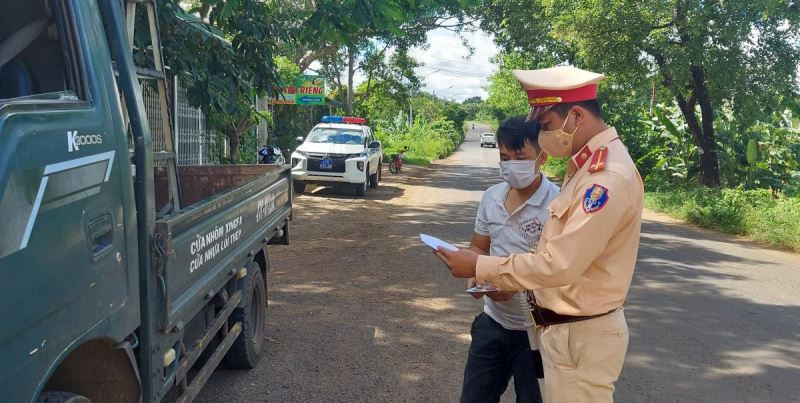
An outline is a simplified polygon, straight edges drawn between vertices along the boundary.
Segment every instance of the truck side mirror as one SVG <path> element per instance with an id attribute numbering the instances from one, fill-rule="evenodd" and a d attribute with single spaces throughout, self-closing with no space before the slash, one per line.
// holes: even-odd
<path id="1" fill-rule="evenodd" d="M 373 141 L 369 143 L 369 148 L 372 149 L 380 149 L 382 145 L 380 141 Z"/>
<path id="2" fill-rule="evenodd" d="M 304 142 L 304 138 L 302 136 L 298 136 L 297 138 L 296 136 L 296 140 L 295 138 L 297 144 L 302 144 Z"/>

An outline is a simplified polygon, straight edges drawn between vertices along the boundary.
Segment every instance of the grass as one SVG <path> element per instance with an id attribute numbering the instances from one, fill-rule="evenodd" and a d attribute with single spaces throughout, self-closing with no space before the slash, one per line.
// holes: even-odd
<path id="1" fill-rule="evenodd" d="M 431 165 L 431 161 L 425 158 L 421 157 L 408 157 L 404 160 L 404 164 L 422 166 L 427 166 Z"/>
<path id="2" fill-rule="evenodd" d="M 408 148 L 405 157 L 405 164 L 427 166 L 437 159 L 445 158 L 458 148 L 464 139 L 464 133 L 456 130 L 452 122 L 442 119 L 430 121 L 424 121 L 417 119 L 413 125 L 403 124 L 397 127 L 377 127 L 376 136 L 384 144 L 384 161 L 391 161 L 391 154 L 398 153 L 400 149 Z"/>
<path id="3" fill-rule="evenodd" d="M 752 239 L 776 246 L 800 252 L 800 197 L 777 196 L 768 190 L 717 189 L 685 187 L 679 187 L 657 183 L 648 183 L 646 187 L 645 206 L 653 210 L 665 213 L 703 227 L 727 233 L 746 236 Z"/>
<path id="4" fill-rule="evenodd" d="M 409 165 L 422 166 L 426 167 L 432 164 L 432 161 L 428 158 L 410 155 L 407 153 L 405 158 L 403 162 L 405 165 Z M 390 163 L 392 160 L 390 154 L 384 154 L 383 159 L 384 163 Z"/>

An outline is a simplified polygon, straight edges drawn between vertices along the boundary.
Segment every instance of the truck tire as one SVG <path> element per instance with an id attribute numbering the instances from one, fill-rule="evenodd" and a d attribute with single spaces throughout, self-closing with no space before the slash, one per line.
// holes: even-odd
<path id="1" fill-rule="evenodd" d="M 293 182 L 293 189 L 295 194 L 302 194 L 305 192 L 306 184 L 302 182 L 297 181 Z"/>
<path id="2" fill-rule="evenodd" d="M 242 322 L 242 329 L 240 334 L 234 342 L 226 355 L 225 360 L 228 367 L 236 369 L 250 369 L 255 367 L 263 354 L 265 334 L 267 297 L 265 282 L 265 278 L 262 274 L 260 265 L 254 262 L 243 289 L 243 296 L 244 306 L 235 309 L 229 319 L 230 326 L 238 322 Z"/>
<path id="3" fill-rule="evenodd" d="M 91 400 L 83 396 L 72 393 L 66 392 L 60 392 L 46 391 L 41 393 L 36 402 L 39 403 L 91 403 Z"/>
<path id="4" fill-rule="evenodd" d="M 380 167 L 379 165 L 375 173 L 369 176 L 369 187 L 373 189 L 374 189 L 378 188 L 379 184 L 379 177 Z"/>

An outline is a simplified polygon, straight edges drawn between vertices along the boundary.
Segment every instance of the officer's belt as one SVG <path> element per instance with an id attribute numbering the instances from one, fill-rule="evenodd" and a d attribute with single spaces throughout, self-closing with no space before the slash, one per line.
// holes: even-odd
<path id="1" fill-rule="evenodd" d="M 531 311 L 536 326 L 548 326 L 567 323 L 577 322 L 601 317 L 609 314 L 615 312 L 617 308 L 611 310 L 605 313 L 595 315 L 583 316 L 577 316 L 563 315 L 537 305 L 533 303 Z"/>

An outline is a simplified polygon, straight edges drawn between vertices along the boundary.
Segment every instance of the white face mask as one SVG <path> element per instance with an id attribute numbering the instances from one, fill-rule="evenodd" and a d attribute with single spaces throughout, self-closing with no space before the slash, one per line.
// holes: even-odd
<path id="1" fill-rule="evenodd" d="M 525 188 L 529 186 L 535 181 L 539 174 L 539 170 L 536 164 L 541 154 L 534 160 L 517 160 L 501 161 L 500 166 L 501 176 L 511 187 L 519 189 Z"/>

